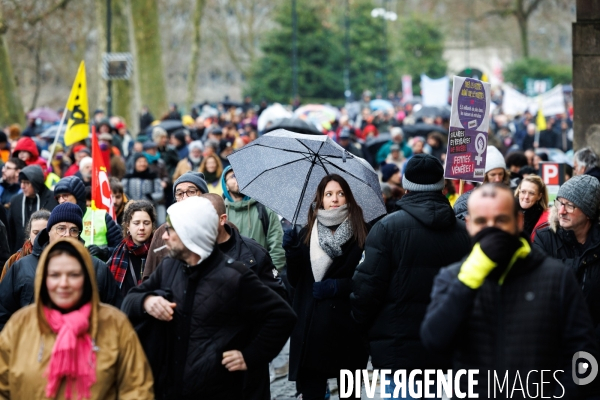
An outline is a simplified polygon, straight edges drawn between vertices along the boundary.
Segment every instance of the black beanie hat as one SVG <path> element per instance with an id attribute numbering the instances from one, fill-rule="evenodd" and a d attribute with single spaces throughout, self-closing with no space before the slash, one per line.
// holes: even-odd
<path id="1" fill-rule="evenodd" d="M 382 182 L 387 182 L 393 175 L 399 171 L 399 169 L 397 165 L 392 163 L 386 163 L 388 164 L 383 164 L 380 169 L 381 170 L 382 178 Z"/>
<path id="2" fill-rule="evenodd" d="M 416 192 L 441 191 L 444 187 L 444 170 L 440 161 L 435 157 L 428 154 L 417 154 L 410 158 L 406 165 L 402 182 L 403 188 L 407 190 Z"/>
<path id="3" fill-rule="evenodd" d="M 81 232 L 82 228 L 82 221 L 83 215 L 80 207 L 76 205 L 69 202 L 64 203 L 60 204 L 53 209 L 47 224 L 47 231 L 49 231 L 55 224 L 63 222 L 69 222 L 74 224 L 78 227 Z"/>
<path id="4" fill-rule="evenodd" d="M 79 177 L 75 176 L 70 176 L 61 179 L 56 185 L 54 189 L 54 196 L 56 197 L 61 194 L 65 193 L 73 195 L 76 198 L 77 204 L 82 210 L 83 215 L 87 211 L 86 198 L 85 186 L 83 182 Z"/>

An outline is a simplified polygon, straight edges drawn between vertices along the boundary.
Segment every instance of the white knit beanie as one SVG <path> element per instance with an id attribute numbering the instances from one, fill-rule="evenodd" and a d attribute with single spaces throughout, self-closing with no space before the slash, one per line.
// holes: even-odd
<path id="1" fill-rule="evenodd" d="M 497 168 L 501 168 L 506 169 L 506 165 L 504 157 L 498 149 L 494 146 L 488 146 L 487 149 L 486 162 L 485 169 L 485 173 Z"/>
<path id="2" fill-rule="evenodd" d="M 178 202 L 169 207 L 167 211 L 170 223 L 177 234 L 187 249 L 201 257 L 199 263 L 209 257 L 215 246 L 218 233 L 219 220 L 216 209 L 208 199 L 200 197 L 190 197 L 184 201 Z"/>

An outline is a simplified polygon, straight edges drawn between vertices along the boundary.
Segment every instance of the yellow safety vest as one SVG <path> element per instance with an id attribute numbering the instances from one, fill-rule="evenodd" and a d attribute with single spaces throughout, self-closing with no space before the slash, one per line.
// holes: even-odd
<path id="1" fill-rule="evenodd" d="M 91 207 L 87 207 L 86 213 L 83 218 L 83 230 L 80 237 L 85 241 L 85 247 L 92 244 L 99 246 L 104 246 L 108 245 L 107 238 L 107 230 L 105 216 L 107 211 L 100 209 L 98 209 L 92 212 Z M 93 221 L 93 244 L 92 242 L 92 219 Z"/>

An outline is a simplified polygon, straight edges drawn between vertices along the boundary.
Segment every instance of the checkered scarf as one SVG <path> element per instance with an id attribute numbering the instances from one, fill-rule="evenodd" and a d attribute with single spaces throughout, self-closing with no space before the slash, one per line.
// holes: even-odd
<path id="1" fill-rule="evenodd" d="M 141 245 L 136 245 L 129 234 L 116 248 L 108 262 L 109 268 L 120 288 L 124 280 L 129 267 L 129 253 L 141 257 L 146 257 L 149 249 L 152 238 L 152 234 L 146 242 Z M 141 284 L 141 280 L 138 280 L 137 285 Z"/>

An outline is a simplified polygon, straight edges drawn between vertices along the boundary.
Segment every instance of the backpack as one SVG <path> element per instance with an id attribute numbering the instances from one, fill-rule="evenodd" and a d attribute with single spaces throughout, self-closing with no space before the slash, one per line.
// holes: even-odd
<path id="1" fill-rule="evenodd" d="M 263 227 L 263 229 L 265 237 L 267 237 L 267 233 L 269 228 L 269 217 L 266 208 L 262 203 L 256 202 L 255 204 L 257 208 L 259 220 L 260 220 Z"/>

